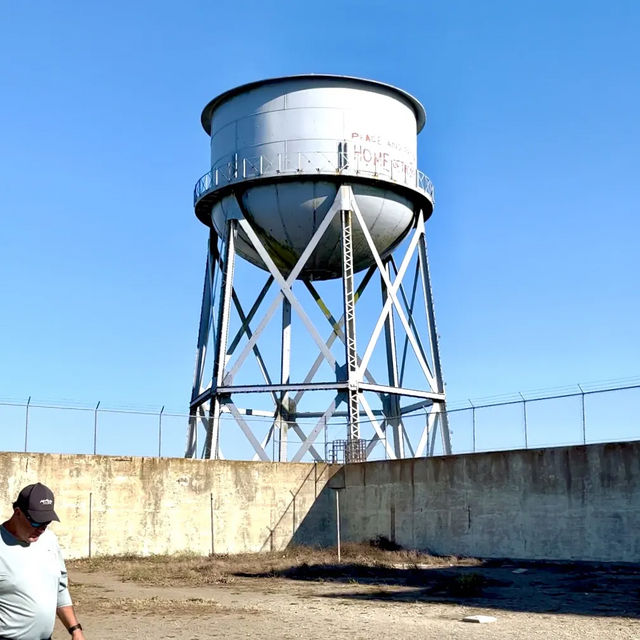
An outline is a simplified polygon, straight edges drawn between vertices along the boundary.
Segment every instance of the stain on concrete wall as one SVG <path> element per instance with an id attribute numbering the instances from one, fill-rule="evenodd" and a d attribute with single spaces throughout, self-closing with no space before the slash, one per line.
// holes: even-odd
<path id="1" fill-rule="evenodd" d="M 41 480 L 56 492 L 56 509 L 63 522 L 53 525 L 69 557 L 85 557 L 91 554 L 232 553 L 278 550 L 296 544 L 327 546 L 336 544 L 335 490 L 340 492 L 342 538 L 346 541 L 368 541 L 382 535 L 405 547 L 431 551 L 437 554 L 540 559 L 640 562 L 640 442 L 621 443 L 363 463 L 340 467 L 327 465 L 42 454 L 0 453 L 0 503 L 9 517 L 11 505 L 22 486 Z"/>
<path id="2" fill-rule="evenodd" d="M 0 507 L 8 517 L 11 513 L 11 504 L 24 485 L 39 481 L 51 486 L 56 496 L 56 510 L 62 522 L 52 525 L 68 557 L 120 554 L 158 554 L 188 552 L 199 554 L 252 552 L 286 548 L 303 521 L 309 536 L 323 540 L 323 531 L 313 531 L 314 522 L 324 527 L 324 518 L 308 513 L 316 504 L 322 505 L 324 498 L 318 499 L 326 483 L 337 468 L 322 464 L 277 464 L 249 462 L 42 454 L 0 453 Z"/>
<path id="3" fill-rule="evenodd" d="M 479 557 L 640 562 L 640 449 L 640 441 L 597 445 L 487 453 L 351 465 L 345 468 L 341 503 L 343 507 L 342 530 L 344 540 L 363 541 L 383 535 L 406 547 L 427 550 L 444 555 L 466 555 Z"/>

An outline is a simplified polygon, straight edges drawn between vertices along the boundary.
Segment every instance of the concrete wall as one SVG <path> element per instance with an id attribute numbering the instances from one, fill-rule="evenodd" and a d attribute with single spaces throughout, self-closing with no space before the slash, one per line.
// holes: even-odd
<path id="1" fill-rule="evenodd" d="M 337 466 L 96 456 L 0 453 L 0 506 L 9 517 L 12 503 L 23 485 L 41 480 L 56 492 L 56 509 L 63 522 L 53 525 L 69 558 L 103 554 L 144 554 L 189 551 L 200 554 L 277 550 L 292 544 L 335 545 L 335 491 L 330 487 L 340 487 L 342 540 L 365 541 L 383 535 L 407 548 L 427 549 L 439 554 L 542 559 L 640 562 L 640 442 L 536 450 L 502 452 Z"/>
<path id="2" fill-rule="evenodd" d="M 330 498 L 321 492 L 336 467 L 312 464 L 271 464 L 267 463 L 70 455 L 0 453 L 0 514 L 6 514 L 0 521 L 11 515 L 11 505 L 24 485 L 40 481 L 52 488 L 56 496 L 55 508 L 62 522 L 52 525 L 68 557 L 108 554 L 158 554 L 188 551 L 199 554 L 262 551 L 287 547 L 296 531 L 322 543 L 330 544 L 325 532 L 333 530 L 330 508 L 321 506 Z"/>
<path id="3" fill-rule="evenodd" d="M 350 465 L 333 478 L 331 484 L 345 487 L 340 498 L 343 539 L 362 542 L 382 535 L 408 548 L 428 549 L 437 554 L 538 559 L 567 559 L 640 563 L 640 442 L 622 443 L 490 453 Z"/>

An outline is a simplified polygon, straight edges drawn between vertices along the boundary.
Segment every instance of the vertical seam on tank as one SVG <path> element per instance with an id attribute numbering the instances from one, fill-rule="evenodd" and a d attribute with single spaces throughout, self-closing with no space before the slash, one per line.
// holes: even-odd
<path id="1" fill-rule="evenodd" d="M 276 202 L 278 217 L 280 221 L 283 232 L 288 243 L 289 247 L 293 247 L 293 243 L 287 226 L 286 221 L 283 217 L 282 213 L 282 209 L 280 203 L 280 198 L 279 189 L 280 183 L 276 182 L 274 185 L 276 196 Z M 290 265 L 291 269 L 294 265 Z"/>
<path id="2" fill-rule="evenodd" d="M 234 142 L 235 154 L 237 154 L 239 146 L 238 133 L 238 120 L 234 120 Z"/>

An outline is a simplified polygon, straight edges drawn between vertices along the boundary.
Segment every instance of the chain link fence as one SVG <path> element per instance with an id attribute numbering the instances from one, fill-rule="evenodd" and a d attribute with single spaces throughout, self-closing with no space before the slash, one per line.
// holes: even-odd
<path id="1" fill-rule="evenodd" d="M 585 444 L 612 441 L 624 441 L 640 439 L 640 428 L 636 409 L 640 400 L 640 380 L 616 385 L 578 385 L 548 392 L 520 394 L 494 401 L 481 402 L 468 400 L 468 406 L 448 407 L 447 414 L 454 452 L 458 453 Z"/>
<path id="2" fill-rule="evenodd" d="M 449 405 L 447 415 L 453 454 L 636 440 L 640 438 L 640 427 L 636 412 L 640 402 L 640 380 L 610 385 L 578 385 L 550 392 L 526 393 L 485 401 L 469 400 L 464 406 Z M 0 451 L 116 455 L 156 457 L 184 457 L 189 415 L 166 412 L 163 406 L 156 411 L 145 411 L 107 408 L 98 402 L 91 406 L 76 406 L 38 403 L 29 398 L 25 401 L 0 401 Z M 348 429 L 346 416 L 327 421 L 304 460 L 342 461 L 346 455 L 344 442 Z M 254 451 L 231 415 L 222 415 L 220 433 L 222 457 L 247 461 L 254 458 Z M 418 442 L 426 424 L 427 414 L 423 412 L 402 417 L 403 427 L 406 438 L 405 457 L 413 456 L 413 445 Z M 246 415 L 246 420 L 258 440 L 265 442 L 274 419 Z M 304 440 L 292 426 L 288 431 L 288 460 Z M 280 445 L 276 434 L 264 448 L 275 461 L 279 455 Z M 366 419 L 360 419 L 361 439 L 372 441 L 373 427 Z M 370 460 L 387 458 L 387 448 L 380 444 L 366 457 Z M 298 432 L 309 433 L 318 422 L 297 421 Z M 433 455 L 443 455 L 439 444 Z"/>

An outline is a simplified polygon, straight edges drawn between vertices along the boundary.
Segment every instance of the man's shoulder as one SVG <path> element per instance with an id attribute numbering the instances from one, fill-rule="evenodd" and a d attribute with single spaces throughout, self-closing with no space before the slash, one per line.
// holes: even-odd
<path id="1" fill-rule="evenodd" d="M 0 544 L 4 547 L 12 547 L 20 545 L 20 541 L 2 524 L 0 527 Z"/>
<path id="2" fill-rule="evenodd" d="M 56 534 L 51 529 L 47 528 L 41 535 L 38 542 L 44 543 L 48 546 L 58 546 L 58 540 Z"/>

